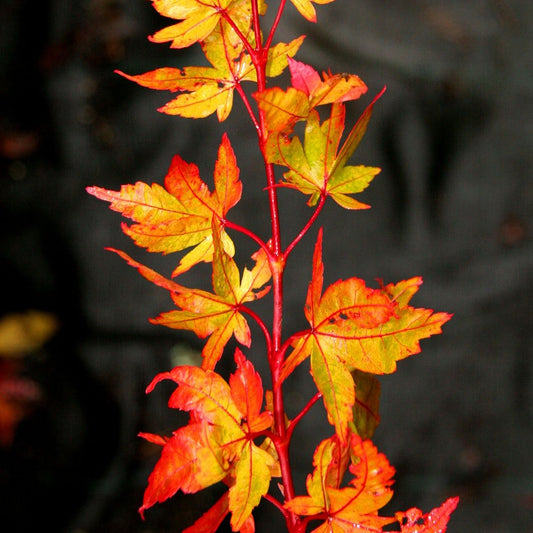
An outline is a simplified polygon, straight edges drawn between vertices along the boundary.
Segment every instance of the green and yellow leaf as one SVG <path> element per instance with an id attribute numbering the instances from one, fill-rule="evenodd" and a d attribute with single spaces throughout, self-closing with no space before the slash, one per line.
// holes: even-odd
<path id="1" fill-rule="evenodd" d="M 348 487 L 338 488 L 342 476 L 331 477 L 330 465 L 335 463 L 334 459 L 340 445 L 335 437 L 322 441 L 316 449 L 313 460 L 314 470 L 307 478 L 306 485 L 309 496 L 297 496 L 285 504 L 285 508 L 299 515 L 322 521 L 321 525 L 311 533 L 321 533 L 363 531 L 381 531 L 384 525 L 394 522 L 394 518 L 380 517 L 377 512 L 392 498 L 391 484 L 394 471 L 383 454 L 379 454 L 370 441 L 363 441 L 353 434 L 350 441 L 351 459 L 350 472 L 355 475 Z"/>
<path id="2" fill-rule="evenodd" d="M 176 329 L 193 331 L 201 338 L 210 337 L 202 352 L 204 369 L 213 369 L 223 353 L 223 349 L 233 335 L 241 345 L 249 347 L 251 342 L 251 336 L 248 324 L 242 313 L 242 306 L 246 303 L 262 297 L 270 288 L 263 285 L 270 279 L 270 270 L 266 254 L 262 249 L 252 256 L 256 263 L 251 270 L 245 268 L 241 278 L 235 262 L 224 250 L 217 230 L 214 234 L 215 251 L 213 261 L 213 293 L 198 289 L 183 289 L 179 292 L 172 292 L 171 297 L 180 310 L 165 312 L 151 322 Z"/>
<path id="3" fill-rule="evenodd" d="M 283 135 L 270 135 L 265 148 L 269 162 L 288 167 L 290 170 L 284 173 L 284 180 L 281 185 L 294 188 L 309 196 L 308 205 L 315 206 L 321 196 L 328 196 L 345 209 L 361 209 L 370 207 L 356 200 L 349 195 L 362 192 L 379 172 L 380 168 L 361 166 L 345 166 L 338 163 L 340 141 L 344 127 L 345 107 L 341 104 L 334 104 L 329 118 L 320 125 L 318 113 L 314 110 L 310 112 L 306 123 L 304 145 L 296 135 L 289 139 Z"/>
<path id="4" fill-rule="evenodd" d="M 135 243 L 151 252 L 171 253 L 194 247 L 192 251 L 183 257 L 173 274 L 177 275 L 186 271 L 199 262 L 212 262 L 214 249 L 212 231 L 212 219 L 224 219 L 229 210 L 240 200 L 242 188 L 235 157 L 228 138 L 224 134 L 219 150 L 214 173 L 215 190 L 210 192 L 208 186 L 201 180 L 197 165 L 187 163 L 179 156 L 175 156 L 165 179 L 165 188 L 157 184 L 148 185 L 142 182 L 131 185 L 123 185 L 120 191 L 112 191 L 97 187 L 89 187 L 87 191 L 100 199 L 110 202 L 110 208 L 137 223 L 130 226 L 123 224 L 123 231 L 133 239 Z M 223 230 L 221 238 L 225 251 L 232 256 L 234 252 L 233 242 Z"/>
<path id="5" fill-rule="evenodd" d="M 293 350 L 283 364 L 280 380 L 285 379 L 306 357 L 311 356 L 311 373 L 323 397 L 328 416 L 341 440 L 345 439 L 353 415 L 352 410 L 355 400 L 353 379 L 349 371 L 355 369 L 375 374 L 391 373 L 395 371 L 397 361 L 420 352 L 419 340 L 441 332 L 441 326 L 451 318 L 448 313 L 435 313 L 431 310 L 414 308 L 408 305 L 407 295 L 412 295 L 420 282 L 419 277 L 380 289 L 369 289 L 362 280 L 355 278 L 337 281 L 321 295 L 323 281 L 322 244 L 322 233 L 320 231 L 313 260 L 313 277 L 310 284 L 304 313 L 312 328 L 295 336 L 292 344 Z"/>

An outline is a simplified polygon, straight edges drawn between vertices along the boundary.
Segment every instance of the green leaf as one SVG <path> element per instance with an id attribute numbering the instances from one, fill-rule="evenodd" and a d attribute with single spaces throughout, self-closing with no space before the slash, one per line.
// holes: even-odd
<path id="1" fill-rule="evenodd" d="M 269 162 L 288 167 L 290 170 L 284 173 L 284 180 L 281 185 L 294 188 L 309 196 L 308 205 L 315 206 L 321 196 L 329 196 L 338 204 L 347 209 L 362 209 L 370 207 L 356 200 L 349 195 L 362 192 L 379 172 L 380 168 L 361 166 L 346 166 L 340 163 L 355 145 L 353 141 L 350 150 L 345 149 L 346 142 L 339 152 L 339 146 L 344 127 L 345 115 L 345 107 L 341 104 L 334 104 L 329 118 L 320 125 L 318 113 L 313 109 L 307 118 L 303 146 L 297 135 L 290 138 L 281 134 L 273 134 L 269 136 L 266 146 L 267 157 Z"/>

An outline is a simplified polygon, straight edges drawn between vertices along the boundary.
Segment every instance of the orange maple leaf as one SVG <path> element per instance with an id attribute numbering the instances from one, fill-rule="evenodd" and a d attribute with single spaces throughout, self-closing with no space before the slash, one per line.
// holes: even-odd
<path id="1" fill-rule="evenodd" d="M 166 67 L 139 75 L 129 75 L 117 70 L 118 74 L 145 87 L 160 90 L 167 90 L 181 93 L 158 110 L 163 113 L 190 118 L 202 118 L 216 112 L 219 121 L 226 120 L 232 108 L 234 91 L 243 81 L 256 81 L 256 71 L 251 59 L 242 42 L 233 43 L 231 27 L 221 19 L 212 32 L 201 44 L 205 55 L 211 66 L 192 66 L 181 69 Z M 269 49 L 267 65 L 267 75 L 271 77 L 279 75 L 287 65 L 288 58 L 293 56 L 298 50 L 305 37 L 300 37 L 287 44 L 281 42 Z"/>
<path id="2" fill-rule="evenodd" d="M 267 450 L 256 445 L 253 440 L 258 433 L 270 428 L 273 418 L 269 411 L 260 411 L 263 400 L 263 389 L 261 380 L 250 362 L 238 349 L 235 354 L 237 369 L 230 379 L 231 386 L 215 372 L 192 366 L 179 366 L 170 371 L 157 375 L 148 387 L 146 392 L 151 392 L 158 383 L 164 380 L 173 380 L 178 386 L 169 399 L 169 407 L 191 412 L 190 424 L 176 430 L 170 438 L 161 440 L 151 434 L 140 434 L 152 442 L 163 443 L 161 456 L 150 476 L 149 481 L 140 510 L 141 514 L 150 507 L 171 497 L 179 490 L 188 493 L 195 492 L 223 480 L 229 485 L 228 498 L 209 512 L 204 524 L 210 519 L 218 521 L 228 508 L 232 515 L 231 524 L 234 531 L 239 531 L 250 519 L 252 510 L 267 491 L 276 460 Z M 237 383 L 237 393 L 231 388 Z M 243 394 L 249 399 L 244 400 Z"/>
<path id="3" fill-rule="evenodd" d="M 348 487 L 338 488 L 342 477 L 336 474 L 331 477 L 331 465 L 336 464 L 334 459 L 340 445 L 336 437 L 322 441 L 315 451 L 313 460 L 314 470 L 307 478 L 306 485 L 309 496 L 297 496 L 285 504 L 285 508 L 299 515 L 309 517 L 309 520 L 319 520 L 323 523 L 311 533 L 319 533 L 363 531 L 373 532 L 382 531 L 382 526 L 394 522 L 394 518 L 378 516 L 377 511 L 389 502 L 392 495 L 392 487 L 394 471 L 383 454 L 379 453 L 370 441 L 363 441 L 356 435 L 351 435 L 350 448 L 352 459 L 349 471 L 355 476 Z"/>
<path id="4" fill-rule="evenodd" d="M 164 325 L 171 328 L 194 331 L 200 338 L 210 337 L 202 352 L 204 369 L 213 369 L 220 358 L 225 346 L 233 335 L 244 346 L 250 347 L 251 335 L 248 324 L 242 312 L 245 303 L 263 297 L 270 287 L 263 288 L 271 275 L 266 253 L 261 249 L 252 256 L 256 265 L 250 270 L 245 268 L 241 278 L 238 268 L 232 258 L 224 251 L 218 231 L 214 231 L 213 285 L 214 293 L 198 289 L 189 289 L 184 287 L 179 290 L 171 292 L 172 299 L 180 310 L 166 312 L 151 321 L 156 324 Z"/>
<path id="5" fill-rule="evenodd" d="M 304 313 L 312 328 L 297 335 L 292 342 L 293 350 L 283 364 L 280 380 L 284 379 L 309 355 L 311 360 L 311 373 L 318 389 L 322 394 L 329 421 L 335 426 L 338 436 L 344 441 L 347 435 L 348 424 L 352 422 L 355 399 L 354 385 L 350 370 L 357 369 L 375 374 L 393 373 L 396 368 L 396 361 L 420 352 L 419 340 L 441 332 L 441 326 L 452 317 L 446 313 L 435 313 L 431 310 L 414 308 L 408 305 L 409 300 L 422 282 L 421 278 L 415 278 L 379 289 L 368 288 L 362 280 L 355 278 L 337 281 L 323 292 L 322 232 L 320 230 L 313 259 L 313 276 L 309 286 Z"/>
<path id="6" fill-rule="evenodd" d="M 173 275 L 181 274 L 200 262 L 211 262 L 213 257 L 212 219 L 223 219 L 231 207 L 237 204 L 241 197 L 242 187 L 234 153 L 226 134 L 224 134 L 219 150 L 214 172 L 215 191 L 210 192 L 207 185 L 201 180 L 198 168 L 195 164 L 187 163 L 179 156 L 174 157 L 166 177 L 164 188 L 157 184 L 148 185 L 142 182 L 131 185 L 123 185 L 119 191 L 112 191 L 97 187 L 88 187 L 87 191 L 100 199 L 110 202 L 110 208 L 137 222 L 130 226 L 123 224 L 122 229 L 138 245 L 152 252 L 171 253 L 193 247 L 181 260 Z M 224 248 L 231 256 L 234 252 L 234 244 L 223 230 L 221 238 Z"/>
<path id="7" fill-rule="evenodd" d="M 197 42 L 205 40 L 215 29 L 218 23 L 225 18 L 233 20 L 243 34 L 247 35 L 251 22 L 251 9 L 249 0 L 152 0 L 154 7 L 161 15 L 181 21 L 155 33 L 149 40 L 159 43 L 171 42 L 171 48 L 183 48 L 188 47 Z M 265 3 L 261 0 L 258 5 L 261 13 L 265 12 Z"/>

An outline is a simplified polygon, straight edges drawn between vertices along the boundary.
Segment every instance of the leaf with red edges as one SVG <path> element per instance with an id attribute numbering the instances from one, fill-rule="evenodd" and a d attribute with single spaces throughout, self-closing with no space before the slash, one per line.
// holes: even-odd
<path id="1" fill-rule="evenodd" d="M 165 312 L 151 322 L 175 329 L 194 331 L 200 338 L 210 337 L 202 352 L 204 369 L 213 369 L 220 358 L 225 346 L 233 335 L 244 346 L 250 346 L 251 336 L 248 324 L 242 313 L 242 309 L 245 303 L 261 298 L 270 288 L 262 288 L 271 276 L 266 253 L 261 249 L 254 255 L 255 265 L 251 270 L 245 268 L 241 278 L 234 260 L 223 250 L 218 231 L 213 231 L 215 254 L 213 260 L 213 292 L 196 289 L 184 289 L 177 293 L 171 293 L 171 297 L 180 310 Z"/>
<path id="2" fill-rule="evenodd" d="M 399 512 L 395 514 L 396 518 L 400 524 L 402 533 L 444 533 L 447 529 L 447 525 L 449 521 L 451 514 L 456 508 L 459 501 L 459 497 L 453 497 L 448 499 L 439 507 L 434 509 L 429 514 L 423 514 L 418 508 L 412 508 L 405 512 Z"/>
<path id="3" fill-rule="evenodd" d="M 231 390 L 232 397 L 240 412 L 244 414 L 246 424 L 249 432 L 260 432 L 270 427 L 272 423 L 272 417 L 270 411 L 265 411 L 261 412 L 263 404 L 263 399 L 264 393 L 260 376 L 254 368 L 251 362 L 247 360 L 239 349 L 237 348 L 235 352 L 235 357 L 238 367 L 237 371 L 230 377 L 229 383 Z"/>
<path id="4" fill-rule="evenodd" d="M 157 184 L 149 185 L 138 181 L 135 185 L 123 185 L 120 191 L 112 191 L 97 187 L 88 187 L 87 191 L 98 198 L 110 202 L 110 208 L 133 220 L 137 223 L 130 226 L 123 224 L 123 231 L 134 240 L 136 244 L 152 252 L 171 253 L 193 247 L 181 260 L 173 274 L 177 275 L 186 271 L 199 262 L 211 262 L 213 256 L 212 219 L 224 219 L 229 209 L 241 200 L 242 184 L 239 178 L 239 170 L 228 137 L 224 134 L 219 150 L 214 172 L 215 191 L 210 192 L 207 185 L 200 179 L 198 167 L 194 164 L 186 163 L 180 156 L 175 156 L 165 179 L 165 188 Z M 233 256 L 234 244 L 223 230 L 221 238 L 226 252 Z"/>
<path id="5" fill-rule="evenodd" d="M 350 470 L 357 475 L 351 482 L 351 486 L 340 488 L 338 484 L 340 480 L 337 475 L 332 478 L 330 466 L 340 445 L 335 437 L 322 441 L 316 450 L 313 458 L 314 472 L 307 477 L 306 485 L 309 496 L 297 496 L 285 504 L 285 508 L 299 515 L 324 522 L 311 533 L 366 531 L 381 531 L 384 525 L 394 522 L 394 518 L 380 517 L 377 512 L 393 497 L 390 487 L 392 480 L 391 475 L 394 473 L 383 454 L 379 454 L 369 441 L 362 443 L 357 436 L 353 436 L 350 447 L 353 461 Z M 364 472 L 364 477 L 359 476 Z"/>
<path id="6" fill-rule="evenodd" d="M 365 93 L 368 89 L 365 83 L 357 76 L 353 74 L 335 74 L 323 73 L 322 78 L 314 68 L 302 62 L 290 58 L 288 62 L 291 75 L 291 83 L 293 87 L 305 93 L 309 99 L 309 104 L 311 108 L 321 105 L 344 102 L 357 99 Z"/>
<path id="7" fill-rule="evenodd" d="M 329 118 L 320 125 L 318 113 L 313 109 L 307 118 L 303 146 L 297 135 L 290 138 L 284 135 L 273 134 L 268 137 L 265 151 L 269 162 L 288 167 L 290 170 L 284 173 L 284 180 L 281 185 L 297 189 L 304 194 L 310 195 L 308 205 L 315 206 L 321 196 L 328 196 L 341 206 L 348 209 L 361 209 L 370 207 L 356 200 L 349 195 L 362 192 L 379 172 L 379 168 L 363 166 L 347 166 L 339 163 L 340 157 L 344 159 L 345 145 L 338 151 L 344 127 L 345 115 L 345 107 L 341 104 L 334 104 Z"/>
<path id="8" fill-rule="evenodd" d="M 158 110 L 163 113 L 190 118 L 203 118 L 216 112 L 219 121 L 225 120 L 232 109 L 234 91 L 243 81 L 256 81 L 256 71 L 251 59 L 242 42 L 234 43 L 232 37 L 233 30 L 225 21 L 219 21 L 211 34 L 202 44 L 205 55 L 211 66 L 189 66 L 181 70 L 176 68 L 160 68 L 144 74 L 133 76 L 117 71 L 120 75 L 145 87 L 160 90 L 168 90 L 180 94 Z M 278 76 L 287 65 L 287 59 L 296 53 L 303 41 L 303 36 L 287 44 L 281 43 L 269 49 L 267 68 L 267 76 Z"/>
<path id="9" fill-rule="evenodd" d="M 251 364 L 237 351 L 235 358 L 238 370 L 229 380 L 234 383 L 245 380 L 248 375 L 252 379 L 245 387 L 252 400 L 246 405 L 242 405 L 241 393 L 236 393 L 236 403 L 229 384 L 215 372 L 191 366 L 181 366 L 156 376 L 146 390 L 150 393 L 157 384 L 164 380 L 173 380 L 178 386 L 169 399 L 169 407 L 191 412 L 190 424 L 175 431 L 170 438 L 159 441 L 155 436 L 148 434 L 148 440 L 163 445 L 161 456 L 149 478 L 148 486 L 145 492 L 141 513 L 156 503 L 168 499 L 178 491 L 195 492 L 223 480 L 230 486 L 227 498 L 228 509 L 232 514 L 231 523 L 234 531 L 243 530 L 252 531 L 251 512 L 267 491 L 276 459 L 273 455 L 253 442 L 255 434 L 249 430 L 250 426 L 264 429 L 271 424 L 271 413 L 261 413 L 258 407 L 263 401 L 263 390 L 261 382 Z M 226 504 L 224 498 L 199 522 L 207 531 L 225 516 Z"/>
<path id="10" fill-rule="evenodd" d="M 275 134 L 287 135 L 291 132 L 297 121 L 306 120 L 312 110 L 319 105 L 338 103 L 358 98 L 367 91 L 367 87 L 359 77 L 349 74 L 323 74 L 323 80 L 312 67 L 289 58 L 288 63 L 291 70 L 292 86 L 285 91 L 278 87 L 273 87 L 254 94 L 259 107 L 263 113 L 266 127 L 270 135 Z"/>
<path id="11" fill-rule="evenodd" d="M 224 20 L 225 15 L 236 23 L 243 34 L 247 35 L 251 22 L 251 12 L 249 0 L 152 0 L 154 8 L 162 15 L 180 21 L 155 33 L 149 40 L 159 43 L 171 42 L 171 48 L 183 48 L 188 47 L 197 42 L 203 41 L 209 37 L 220 22 Z M 265 7 L 264 2 L 260 1 L 260 12 L 264 12 Z"/>
<path id="12" fill-rule="evenodd" d="M 232 455 L 217 443 L 221 439 L 214 434 L 220 429 L 203 421 L 180 428 L 172 435 L 164 445 L 160 457 L 148 479 L 148 486 L 145 492 L 142 505 L 139 511 L 143 516 L 145 510 L 172 497 L 179 490 L 188 493 L 193 493 L 221 481 L 227 476 L 228 462 Z M 232 436 L 239 436 L 234 424 Z"/>
<path id="13" fill-rule="evenodd" d="M 353 416 L 352 408 L 355 401 L 354 385 L 350 370 L 357 369 L 375 374 L 391 373 L 395 371 L 397 361 L 420 351 L 419 340 L 441 332 L 441 327 L 451 316 L 445 313 L 434 313 L 430 310 L 410 307 L 407 300 L 400 297 L 406 294 L 406 287 L 419 284 L 420 278 L 379 289 L 368 288 L 362 280 L 355 278 L 337 281 L 321 295 L 323 282 L 322 243 L 322 233 L 320 231 L 313 259 L 313 276 L 309 287 L 305 309 L 305 315 L 312 328 L 297 335 L 292 342 L 293 350 L 283 364 L 280 380 L 285 379 L 306 357 L 311 356 L 311 373 L 323 398 L 330 422 L 334 425 L 341 440 L 346 438 L 348 425 L 352 422 Z"/>

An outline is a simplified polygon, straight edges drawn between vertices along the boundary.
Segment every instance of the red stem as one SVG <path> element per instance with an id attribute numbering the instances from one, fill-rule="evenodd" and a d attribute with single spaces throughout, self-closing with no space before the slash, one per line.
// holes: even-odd
<path id="1" fill-rule="evenodd" d="M 271 349 L 272 343 L 270 333 L 267 328 L 262 319 L 255 312 L 244 305 L 239 306 L 239 311 L 243 312 L 247 314 L 253 318 L 259 326 L 263 333 L 265 337 L 267 344 L 267 349 L 270 354 L 272 347 Z"/>
<path id="2" fill-rule="evenodd" d="M 312 215 L 304 227 L 290 244 L 285 251 L 284 256 L 284 260 L 288 260 L 287 259 L 293 249 L 303 237 L 307 232 L 313 224 L 320 213 L 325 203 L 327 196 L 326 194 L 321 194 L 320 199 L 316 208 Z"/>
<path id="3" fill-rule="evenodd" d="M 279 24 L 283 12 L 286 4 L 286 0 L 281 0 L 279 5 L 278 8 L 275 19 L 273 23 L 268 37 L 265 46 L 265 48 L 269 48 L 273 39 L 275 32 Z"/>
<path id="4" fill-rule="evenodd" d="M 290 423 L 287 429 L 287 438 L 290 439 L 294 430 L 296 426 L 300 421 L 309 411 L 313 406 L 322 396 L 321 392 L 317 392 L 306 405 L 302 410 Z"/>
<path id="5" fill-rule="evenodd" d="M 254 233 L 248 229 L 238 224 L 232 222 L 226 219 L 222 219 L 222 224 L 226 227 L 240 232 L 247 236 L 256 242 L 267 254 L 267 256 L 271 256 L 271 252 L 267 244 L 262 241 L 259 236 Z"/>
<path id="6" fill-rule="evenodd" d="M 253 123 L 256 130 L 259 136 L 261 135 L 261 128 L 259 123 L 251 106 L 250 102 L 239 81 L 235 79 L 235 87 L 241 98 Z"/>
<path id="7" fill-rule="evenodd" d="M 281 245 L 281 237 L 278 202 L 273 165 L 266 160 L 265 153 L 265 146 L 267 134 L 263 111 L 259 109 L 259 147 L 264 159 L 271 223 L 271 242 L 269 260 L 273 281 L 273 310 L 272 343 L 269 359 L 270 368 L 272 376 L 274 420 L 276 437 L 273 441 L 277 450 L 283 482 L 284 500 L 291 500 L 295 495 L 291 466 L 289 459 L 289 443 L 285 423 L 285 411 L 282 387 L 276 386 L 280 374 L 282 359 L 280 354 L 282 331 L 283 301 L 283 276 L 285 263 Z M 256 40 L 256 46 L 252 58 L 257 74 L 257 87 L 259 93 L 266 89 L 266 66 L 272 30 L 266 48 L 262 45 L 258 5 L 257 0 L 252 0 L 252 10 L 253 24 Z M 290 512 L 286 512 L 285 517 L 288 529 L 293 533 L 301 531 L 300 520 L 298 516 Z M 277 24 L 282 11 L 278 11 Z M 284 4 L 283 0 L 280 7 Z"/>

